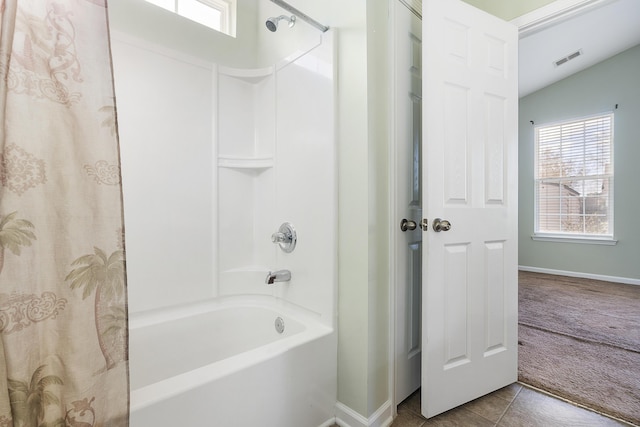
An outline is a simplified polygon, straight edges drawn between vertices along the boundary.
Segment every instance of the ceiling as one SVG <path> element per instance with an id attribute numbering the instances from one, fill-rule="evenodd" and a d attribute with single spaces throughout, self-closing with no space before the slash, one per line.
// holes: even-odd
<path id="1" fill-rule="evenodd" d="M 540 8 L 553 2 L 554 0 L 479 0 L 462 0 L 465 2 L 475 7 L 485 11 L 504 20 L 510 20 L 523 15 L 527 13 Z"/>
<path id="2" fill-rule="evenodd" d="M 640 43 L 640 0 L 601 0 L 592 2 L 591 6 L 549 20 L 538 25 L 520 26 L 519 61 L 519 96 L 522 97 L 598 63 Z M 580 50 L 581 55 L 559 66 L 554 66 L 556 61 Z"/>

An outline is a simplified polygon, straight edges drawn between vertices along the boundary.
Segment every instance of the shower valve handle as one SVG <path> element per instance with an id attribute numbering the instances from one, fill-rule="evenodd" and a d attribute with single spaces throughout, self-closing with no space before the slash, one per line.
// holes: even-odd
<path id="1" fill-rule="evenodd" d="M 277 233 L 272 234 L 271 239 L 273 243 L 287 243 L 291 241 L 291 235 L 280 232 L 275 232 Z"/>
<path id="2" fill-rule="evenodd" d="M 291 223 L 285 222 L 280 226 L 279 230 L 271 235 L 271 239 L 273 243 L 279 244 L 280 248 L 286 253 L 290 253 L 294 250 L 297 243 L 297 235 L 295 229 Z"/>

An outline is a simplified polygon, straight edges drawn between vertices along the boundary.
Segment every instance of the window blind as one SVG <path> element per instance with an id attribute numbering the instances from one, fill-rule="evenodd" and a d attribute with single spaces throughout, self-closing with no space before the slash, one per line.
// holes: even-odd
<path id="1" fill-rule="evenodd" d="M 535 127 L 536 158 L 535 171 L 536 196 L 535 201 L 535 233 L 539 234 L 613 237 L 613 113 L 554 124 Z"/>

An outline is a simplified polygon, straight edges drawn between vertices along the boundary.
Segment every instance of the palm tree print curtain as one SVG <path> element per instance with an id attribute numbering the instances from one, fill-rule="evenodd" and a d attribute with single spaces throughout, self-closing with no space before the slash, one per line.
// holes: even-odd
<path id="1" fill-rule="evenodd" d="M 113 84 L 108 35 L 106 0 L 0 0 L 0 280 L 0 427 L 89 427 L 128 426 L 128 400 L 127 323 L 121 186 Z"/>

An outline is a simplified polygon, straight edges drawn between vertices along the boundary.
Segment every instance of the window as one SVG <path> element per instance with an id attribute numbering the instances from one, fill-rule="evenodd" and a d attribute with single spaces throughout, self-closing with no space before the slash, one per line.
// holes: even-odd
<path id="1" fill-rule="evenodd" d="M 605 114 L 554 124 L 535 127 L 535 231 L 534 238 L 576 238 L 613 241 L 613 114 Z"/>
<path id="2" fill-rule="evenodd" d="M 236 7 L 236 0 L 146 0 L 148 2 L 178 14 L 179 15 L 226 34 L 235 37 Z"/>

